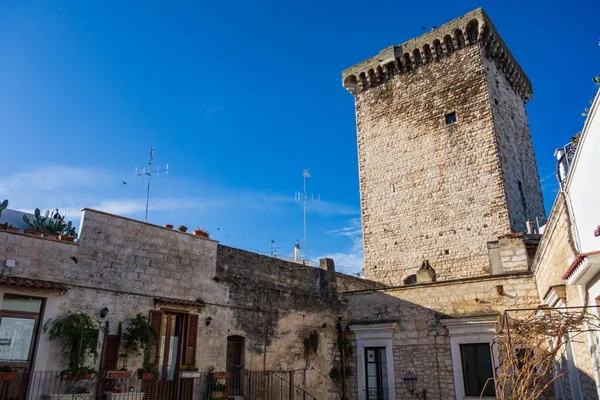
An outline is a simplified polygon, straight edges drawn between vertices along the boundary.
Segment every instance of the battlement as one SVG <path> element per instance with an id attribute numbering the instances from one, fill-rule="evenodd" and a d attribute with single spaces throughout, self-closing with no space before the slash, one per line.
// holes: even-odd
<path id="1" fill-rule="evenodd" d="M 479 44 L 485 56 L 495 62 L 513 89 L 525 103 L 531 99 L 533 93 L 531 83 L 496 30 L 489 18 L 481 7 L 467 14 L 451 21 L 421 36 L 395 46 L 391 46 L 382 50 L 379 54 L 343 71 L 342 75 L 344 87 L 354 95 L 366 90 L 384 83 L 398 74 L 410 73 L 427 64 L 440 61 L 455 52 L 472 45 Z"/>

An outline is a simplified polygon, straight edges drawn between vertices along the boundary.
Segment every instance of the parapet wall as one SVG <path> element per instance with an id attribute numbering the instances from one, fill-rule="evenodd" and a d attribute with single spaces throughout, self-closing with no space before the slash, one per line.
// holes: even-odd
<path id="1" fill-rule="evenodd" d="M 506 77 L 512 88 L 521 98 L 525 102 L 530 100 L 533 93 L 530 81 L 498 33 L 487 15 L 481 7 L 467 14 L 451 21 L 419 37 L 412 39 L 401 44 L 383 49 L 379 54 L 343 71 L 342 75 L 344 87 L 354 95 L 385 82 L 397 74 L 409 73 L 419 68 L 423 65 L 439 61 L 455 52 L 468 46 L 477 44 L 481 46 L 486 57 L 496 62 L 500 70 Z"/>

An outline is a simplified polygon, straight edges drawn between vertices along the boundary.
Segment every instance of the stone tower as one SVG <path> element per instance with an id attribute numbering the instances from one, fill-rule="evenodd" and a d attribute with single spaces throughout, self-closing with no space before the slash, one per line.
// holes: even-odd
<path id="1" fill-rule="evenodd" d="M 411 281 L 424 260 L 428 260 L 440 281 L 491 274 L 487 243 L 498 239 L 499 235 L 526 231 L 526 220 L 545 216 L 539 177 L 532 144 L 525 104 L 532 96 L 531 83 L 498 34 L 489 18 L 482 9 L 477 9 L 421 36 L 399 45 L 386 48 L 377 55 L 343 72 L 343 86 L 355 96 L 364 249 L 366 278 L 396 285 Z"/>

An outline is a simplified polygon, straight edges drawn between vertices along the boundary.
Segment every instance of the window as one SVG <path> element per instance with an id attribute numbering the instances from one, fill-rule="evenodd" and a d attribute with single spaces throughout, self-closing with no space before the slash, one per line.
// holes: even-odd
<path id="1" fill-rule="evenodd" d="M 389 396 L 387 370 L 386 351 L 385 347 L 379 347 L 375 348 L 365 348 L 366 370 L 366 386 L 367 400 L 389 400 Z"/>
<path id="2" fill-rule="evenodd" d="M 495 396 L 495 390 L 493 378 L 493 374 L 490 347 L 489 343 L 479 343 L 475 344 L 461 344 L 460 349 L 462 365 L 464 392 L 466 396 Z"/>
<path id="3" fill-rule="evenodd" d="M 0 363 L 10 363 L 13 367 L 26 369 L 30 369 L 36 342 L 36 338 L 39 325 L 39 318 L 43 303 L 42 299 L 9 294 L 5 294 L 2 301 L 2 308 L 0 311 Z"/>
<path id="4" fill-rule="evenodd" d="M 451 113 L 445 115 L 445 120 L 447 125 L 449 125 L 455 123 L 457 120 L 456 114 L 455 112 L 451 112 Z"/>

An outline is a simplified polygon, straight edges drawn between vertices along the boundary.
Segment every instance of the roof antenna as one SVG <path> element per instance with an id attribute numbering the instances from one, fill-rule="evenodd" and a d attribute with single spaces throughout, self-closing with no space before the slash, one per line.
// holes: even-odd
<path id="1" fill-rule="evenodd" d="M 158 175 L 161 172 L 165 172 L 166 176 L 168 173 L 168 165 L 167 163 L 166 168 L 161 170 L 158 166 L 153 172 L 152 168 L 152 164 L 154 156 L 154 150 L 151 146 L 149 157 L 148 167 L 138 171 L 137 167 L 134 176 L 139 179 L 143 176 L 147 176 L 147 191 L 146 195 L 145 216 L 145 222 L 148 222 L 148 211 L 150 188 L 151 176 L 154 174 Z"/>
<path id="2" fill-rule="evenodd" d="M 303 201 L 304 229 L 304 237 L 303 241 L 304 249 L 304 254 L 303 261 L 306 262 L 307 260 L 306 256 L 307 244 L 307 206 L 308 196 L 306 190 L 306 186 L 307 178 L 311 177 L 308 170 L 303 170 L 303 192 L 296 192 L 295 201 Z M 315 195 L 312 195 L 311 201 L 317 200 L 318 201 L 321 199 L 319 194 L 315 200 Z"/>

